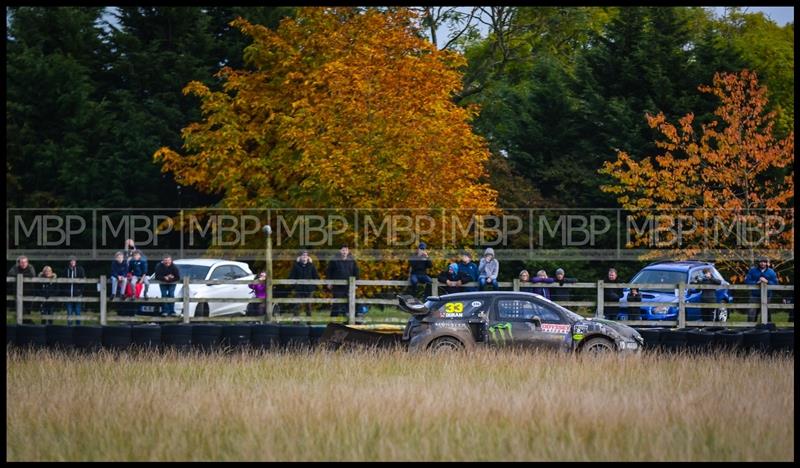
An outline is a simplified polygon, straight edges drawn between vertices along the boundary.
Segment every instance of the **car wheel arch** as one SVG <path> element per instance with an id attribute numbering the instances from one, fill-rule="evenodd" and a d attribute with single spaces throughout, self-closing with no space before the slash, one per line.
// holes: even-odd
<path id="1" fill-rule="evenodd" d="M 576 347 L 576 352 L 582 352 L 587 342 L 594 338 L 599 338 L 603 339 L 609 343 L 617 351 L 619 348 L 615 339 L 608 335 L 601 333 L 594 333 L 590 335 L 585 335 L 581 340 L 577 348 Z"/>

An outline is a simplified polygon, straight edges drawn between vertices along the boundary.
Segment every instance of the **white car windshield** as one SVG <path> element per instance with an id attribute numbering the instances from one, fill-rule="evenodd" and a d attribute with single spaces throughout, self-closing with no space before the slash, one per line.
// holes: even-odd
<path id="1" fill-rule="evenodd" d="M 198 279 L 205 279 L 210 267 L 201 265 L 181 264 L 175 263 L 179 270 L 182 277 L 188 277 Z"/>

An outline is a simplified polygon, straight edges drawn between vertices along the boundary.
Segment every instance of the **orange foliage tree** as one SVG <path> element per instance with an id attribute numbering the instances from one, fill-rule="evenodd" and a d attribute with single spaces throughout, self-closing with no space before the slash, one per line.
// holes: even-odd
<path id="1" fill-rule="evenodd" d="M 246 71 L 223 67 L 216 76 L 223 82 L 221 91 L 213 91 L 200 82 L 190 82 L 183 91 L 201 98 L 203 119 L 183 129 L 184 154 L 165 147 L 154 153 L 154 159 L 163 163 L 162 170 L 173 172 L 177 182 L 224 195 L 220 205 L 227 209 L 284 207 L 299 208 L 401 208 L 495 210 L 497 192 L 479 179 L 486 176 L 485 164 L 490 154 L 485 140 L 473 132 L 469 123 L 478 109 L 458 107 L 450 98 L 462 88 L 459 69 L 466 61 L 460 54 L 440 50 L 419 36 L 414 15 L 409 9 L 300 8 L 295 18 L 285 18 L 275 32 L 240 18 L 231 23 L 254 41 L 245 49 Z M 379 241 L 368 247 L 379 248 Z"/>
<path id="2" fill-rule="evenodd" d="M 604 163 L 599 172 L 615 178 L 617 183 L 600 187 L 605 191 L 618 195 L 618 200 L 624 209 L 633 210 L 633 217 L 644 218 L 655 213 L 676 215 L 660 217 L 653 226 L 674 229 L 676 220 L 690 220 L 679 245 L 671 242 L 673 249 L 651 252 L 643 257 L 665 256 L 686 258 L 705 255 L 712 258 L 733 273 L 734 280 L 740 280 L 757 255 L 771 255 L 776 272 L 787 268 L 793 256 L 793 132 L 780 142 L 773 137 L 774 113 L 765 113 L 766 88 L 758 86 L 756 73 L 744 70 L 737 74 L 716 74 L 712 86 L 699 86 L 700 91 L 713 94 L 721 101 L 713 120 L 703 125 L 699 134 L 695 132 L 691 112 L 679 120 L 679 128 L 667 122 L 663 113 L 646 117 L 650 127 L 658 130 L 664 138 L 655 144 L 665 153 L 637 161 L 624 152 L 618 152 L 616 161 Z M 653 239 L 637 238 L 629 247 L 650 243 Z"/>

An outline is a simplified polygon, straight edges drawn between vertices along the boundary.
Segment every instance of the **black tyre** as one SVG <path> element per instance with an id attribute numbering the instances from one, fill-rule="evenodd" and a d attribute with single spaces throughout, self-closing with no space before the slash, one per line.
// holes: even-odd
<path id="1" fill-rule="evenodd" d="M 770 350 L 770 333 L 768 329 L 755 329 L 747 330 L 742 332 L 742 349 L 747 352 L 751 352 L 768 353 Z"/>
<path id="2" fill-rule="evenodd" d="M 580 350 L 584 353 L 595 354 L 600 354 L 605 353 L 612 352 L 616 351 L 616 346 L 608 339 L 601 337 L 595 337 L 587 340 L 583 345 Z M 663 335 L 662 338 L 663 341 Z"/>
<path id="3" fill-rule="evenodd" d="M 15 324 L 7 324 L 6 329 L 7 345 L 15 345 L 16 343 L 16 339 L 17 325 Z"/>
<path id="4" fill-rule="evenodd" d="M 100 349 L 102 344 L 103 328 L 99 326 L 82 325 L 73 327 L 73 336 L 75 348 L 84 351 L 95 351 Z"/>
<path id="5" fill-rule="evenodd" d="M 780 353 L 794 352 L 794 329 L 778 329 L 770 332 L 770 338 L 771 348 L 773 352 Z"/>
<path id="6" fill-rule="evenodd" d="M 708 352 L 711 348 L 712 342 L 714 337 L 714 333 L 703 329 L 694 329 L 687 332 L 687 348 L 690 352 L 701 353 Z"/>
<path id="7" fill-rule="evenodd" d="M 46 331 L 46 325 L 25 324 L 17 325 L 16 345 L 22 348 L 43 348 L 47 346 Z"/>
<path id="8" fill-rule="evenodd" d="M 765 330 L 772 331 L 777 329 L 775 323 L 769 322 L 765 324 L 761 323 L 756 324 L 754 328 L 757 329 L 761 329 Z"/>
<path id="9" fill-rule="evenodd" d="M 644 349 L 653 350 L 660 349 L 660 345 L 661 335 L 665 329 L 663 328 L 642 328 L 637 330 L 640 334 L 644 340 Z"/>
<path id="10" fill-rule="evenodd" d="M 664 330 L 661 335 L 660 342 L 662 350 L 669 352 L 677 352 L 686 350 L 687 344 L 687 336 L 688 330 L 684 329 L 680 329 L 676 330 Z"/>
<path id="11" fill-rule="evenodd" d="M 230 348 L 234 348 L 238 349 L 248 347 L 250 346 L 251 336 L 251 325 L 247 324 L 233 324 L 223 326 L 222 331 L 222 338 L 221 342 L 223 347 Z"/>
<path id="12" fill-rule="evenodd" d="M 195 317 L 209 317 L 209 307 L 207 303 L 199 303 L 196 308 L 195 311 Z"/>
<path id="13" fill-rule="evenodd" d="M 176 324 L 166 324 L 161 327 L 161 341 L 162 347 L 183 350 L 187 350 L 191 348 L 192 336 L 192 325 Z"/>
<path id="14" fill-rule="evenodd" d="M 324 333 L 327 327 L 326 325 L 310 325 L 309 330 L 310 342 L 312 346 L 317 346 L 321 337 Z"/>
<path id="15" fill-rule="evenodd" d="M 132 339 L 132 329 L 130 325 L 125 325 L 121 326 L 102 326 L 102 344 L 104 348 L 114 350 L 121 350 L 130 348 Z"/>
<path id="16" fill-rule="evenodd" d="M 280 343 L 280 332 L 278 324 L 254 324 L 251 328 L 251 347 L 258 349 L 270 349 L 279 347 Z"/>
<path id="17" fill-rule="evenodd" d="M 47 325 L 46 333 L 47 337 L 47 346 L 53 349 L 70 349 L 74 347 L 74 331 L 72 327 L 61 325 Z"/>
<path id="18" fill-rule="evenodd" d="M 161 344 L 161 338 L 162 330 L 161 326 L 148 324 L 146 325 L 135 325 L 131 327 L 131 343 L 132 347 L 142 349 L 153 349 L 158 348 Z"/>
<path id="19" fill-rule="evenodd" d="M 729 352 L 735 352 L 741 348 L 743 340 L 743 334 L 740 330 L 729 329 L 716 332 L 714 342 L 718 349 Z"/>
<path id="20" fill-rule="evenodd" d="M 300 325 L 280 325 L 279 332 L 281 346 L 291 349 L 296 349 L 309 348 L 311 343 L 310 344 L 309 326 L 304 324 Z"/>
<path id="21" fill-rule="evenodd" d="M 435 353 L 446 353 L 459 352 L 464 350 L 464 345 L 457 339 L 453 337 L 440 337 L 435 339 L 428 345 L 428 349 Z"/>
<path id="22" fill-rule="evenodd" d="M 194 348 L 206 351 L 210 351 L 219 347 L 221 342 L 223 326 L 222 325 L 209 323 L 203 324 L 192 324 L 192 345 Z"/>

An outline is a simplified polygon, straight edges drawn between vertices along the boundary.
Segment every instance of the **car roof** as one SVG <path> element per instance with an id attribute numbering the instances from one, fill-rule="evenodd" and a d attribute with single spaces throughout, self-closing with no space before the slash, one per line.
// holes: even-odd
<path id="1" fill-rule="evenodd" d="M 516 296 L 528 296 L 536 298 L 545 299 L 544 297 L 538 294 L 528 292 L 516 291 L 478 291 L 474 292 L 466 292 L 452 293 L 439 296 L 432 296 L 427 299 L 440 300 L 448 300 L 467 299 L 479 297 L 496 297 L 513 295 Z"/>
<path id="2" fill-rule="evenodd" d="M 665 261 L 652 263 L 643 268 L 643 270 L 653 269 L 655 270 L 678 271 L 688 271 L 694 268 L 701 267 L 714 267 L 714 263 L 692 260 L 685 260 L 681 261 Z"/>
<path id="3" fill-rule="evenodd" d="M 179 259 L 174 261 L 174 263 L 179 264 L 193 265 L 206 266 L 210 267 L 219 264 L 234 264 L 249 269 L 249 265 L 243 262 L 240 262 L 222 259 L 193 258 L 189 259 Z"/>

